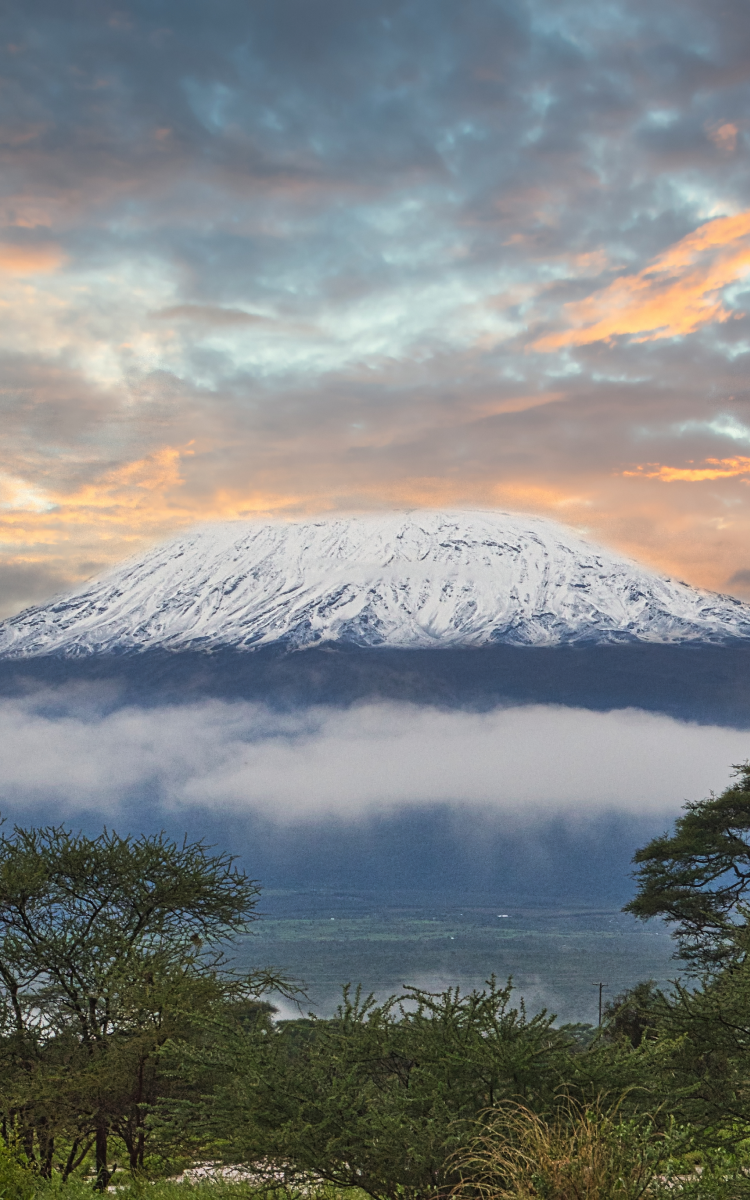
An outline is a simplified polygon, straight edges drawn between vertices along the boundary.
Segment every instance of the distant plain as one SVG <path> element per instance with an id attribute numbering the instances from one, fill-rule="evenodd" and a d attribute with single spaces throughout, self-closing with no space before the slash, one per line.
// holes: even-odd
<path id="1" fill-rule="evenodd" d="M 238 965 L 275 965 L 304 983 L 309 999 L 301 1001 L 301 1009 L 328 1015 L 335 1009 L 344 983 L 360 984 L 381 998 L 410 984 L 433 990 L 480 987 L 493 972 L 502 982 L 512 975 L 519 999 L 523 996 L 530 1014 L 546 1006 L 563 1022 L 597 1022 L 599 981 L 605 984 L 605 1000 L 648 977 L 665 984 L 679 972 L 672 956 L 674 945 L 663 925 L 643 925 L 615 908 L 576 904 L 520 907 L 485 896 L 463 896 L 454 900 L 425 892 L 394 894 L 388 899 L 365 891 L 324 889 L 273 889 L 263 893 L 260 918 L 239 951 Z M 285 1003 L 282 1014 L 294 1015 Z"/>

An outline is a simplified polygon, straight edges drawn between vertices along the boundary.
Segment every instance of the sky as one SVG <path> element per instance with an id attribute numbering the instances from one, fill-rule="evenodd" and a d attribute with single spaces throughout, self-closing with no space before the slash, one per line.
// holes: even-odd
<path id="1" fill-rule="evenodd" d="M 497 507 L 546 515 L 689 583 L 750 597 L 750 29 L 746 0 L 465 0 L 67 0 L 9 1 L 0 34 L 0 615 L 41 600 L 198 521 L 421 506 Z"/>

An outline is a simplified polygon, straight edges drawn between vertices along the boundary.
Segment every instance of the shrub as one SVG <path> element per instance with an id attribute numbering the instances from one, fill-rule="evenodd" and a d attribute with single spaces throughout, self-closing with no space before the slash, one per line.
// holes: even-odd
<path id="1" fill-rule="evenodd" d="M 32 1200 L 36 1193 L 40 1181 L 38 1176 L 12 1142 L 10 1144 L 0 1137 L 0 1200 Z"/>

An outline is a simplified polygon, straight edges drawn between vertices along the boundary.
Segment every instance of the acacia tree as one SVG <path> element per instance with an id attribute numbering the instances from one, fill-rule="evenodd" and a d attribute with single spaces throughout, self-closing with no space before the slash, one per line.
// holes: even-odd
<path id="1" fill-rule="evenodd" d="M 28 1152 L 34 1153 L 34 1137 L 42 1171 L 51 1171 L 56 1127 L 66 1117 L 73 1144 L 63 1171 L 67 1173 L 95 1145 L 97 1188 L 104 1189 L 108 1182 L 107 1150 L 110 1131 L 118 1132 L 127 1143 L 132 1166 L 143 1157 L 143 1115 L 157 1047 L 174 1034 L 179 1013 L 218 994 L 226 943 L 248 928 L 259 890 L 227 853 L 213 854 L 203 842 L 177 844 L 165 836 L 121 837 L 107 830 L 94 839 L 59 828 L 16 829 L 0 838 L 0 1043 L 7 1070 L 6 1112 L 19 1121 Z"/>
<path id="2" fill-rule="evenodd" d="M 623 909 L 643 919 L 660 916 L 674 925 L 680 956 L 699 971 L 719 969 L 745 951 L 736 934 L 747 922 L 743 903 L 750 886 L 750 761 L 733 767 L 738 780 L 720 795 L 685 805 L 685 814 L 676 821 L 674 834 L 657 837 L 635 854 L 637 894 Z"/>

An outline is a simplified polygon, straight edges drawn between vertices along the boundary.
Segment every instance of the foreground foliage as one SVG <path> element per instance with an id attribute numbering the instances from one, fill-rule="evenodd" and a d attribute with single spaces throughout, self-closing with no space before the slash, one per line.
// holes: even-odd
<path id="1" fill-rule="evenodd" d="M 185 1152 L 195 1128 L 210 1132 L 237 1161 L 266 1162 L 274 1177 L 290 1182 L 312 1176 L 342 1187 L 362 1187 L 369 1195 L 391 1199 L 443 1194 L 459 1179 L 449 1156 L 473 1132 L 483 1110 L 515 1095 L 543 1109 L 552 1102 L 563 1062 L 569 1058 L 569 1038 L 553 1028 L 551 1016 L 543 1013 L 530 1018 L 511 1002 L 511 988 L 490 980 L 486 989 L 463 996 L 455 988 L 438 995 L 412 989 L 381 1004 L 347 991 L 334 1019 L 284 1022 L 277 1029 L 256 1031 L 255 1037 L 236 1029 L 198 1050 L 175 1046 L 173 1064 L 188 1067 L 199 1098 L 164 1102 L 161 1132 Z"/>
<path id="2" fill-rule="evenodd" d="M 0 1200 L 37 1200 L 108 1187 L 113 1174 L 124 1199 L 172 1200 L 192 1185 L 166 1181 L 192 1162 L 252 1163 L 252 1179 L 197 1184 L 190 1194 L 331 1200 L 344 1194 L 386 1200 L 632 1200 L 680 1195 L 701 1200 L 750 1200 L 750 928 L 745 902 L 750 880 L 750 764 L 726 793 L 690 807 L 672 835 L 657 839 L 637 855 L 638 891 L 630 911 L 672 920 L 688 975 L 666 991 L 647 980 L 606 1006 L 603 1026 L 557 1026 L 551 1013 L 528 1015 L 510 987 L 491 978 L 483 990 L 431 993 L 413 987 L 382 1002 L 347 987 L 335 1016 L 278 1021 L 265 993 L 271 987 L 291 989 L 265 972 L 240 978 L 230 970 L 223 951 L 252 918 L 258 888 L 224 855 L 212 855 L 202 843 L 177 845 L 163 838 L 82 837 L 61 829 L 21 830 L 0 841 Z"/>
<path id="3" fill-rule="evenodd" d="M 115 1133 L 124 1145 L 132 1170 L 144 1167 L 147 1113 L 162 1093 L 158 1051 L 169 1038 L 188 1035 L 186 1013 L 204 1010 L 223 1000 L 230 985 L 223 972 L 222 944 L 246 927 L 259 889 L 224 855 L 211 855 L 202 843 L 177 845 L 164 837 L 122 838 L 106 831 L 95 839 L 54 828 L 20 830 L 0 837 L 0 1068 L 4 1076 L 0 1099 L 5 1132 L 12 1130 L 41 1176 L 50 1177 L 55 1168 L 65 1180 L 94 1150 L 99 1188 L 108 1186 L 108 1139 Z"/>

